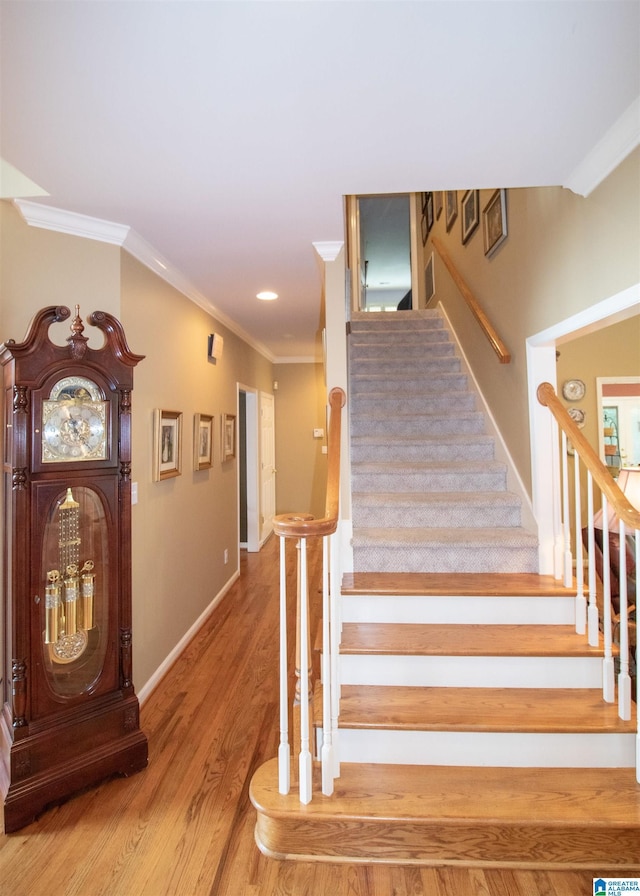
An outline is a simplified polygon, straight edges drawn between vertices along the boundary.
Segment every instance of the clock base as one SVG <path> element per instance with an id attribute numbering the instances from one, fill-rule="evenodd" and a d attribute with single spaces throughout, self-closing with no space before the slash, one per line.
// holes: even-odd
<path id="1" fill-rule="evenodd" d="M 45 809 L 62 802 L 89 787 L 115 776 L 128 776 L 145 768 L 148 763 L 148 744 L 146 736 L 138 727 L 138 700 L 133 696 L 106 700 L 101 712 L 91 703 L 90 713 L 83 720 L 81 711 L 73 711 L 68 719 L 24 736 L 14 735 L 6 720 L 6 711 L 0 720 L 0 794 L 3 800 L 5 834 L 15 832 L 35 820 Z"/>

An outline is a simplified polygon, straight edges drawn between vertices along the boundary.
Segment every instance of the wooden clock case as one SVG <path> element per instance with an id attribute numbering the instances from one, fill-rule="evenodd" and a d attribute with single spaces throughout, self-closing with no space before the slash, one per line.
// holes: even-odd
<path id="1" fill-rule="evenodd" d="M 43 809 L 111 776 L 128 775 L 147 766 L 148 741 L 139 726 L 139 706 L 132 681 L 131 540 L 131 400 L 134 367 L 144 358 L 129 351 L 122 325 L 110 314 L 97 311 L 87 321 L 104 333 L 102 348 L 90 349 L 77 306 L 66 346 L 55 345 L 48 337 L 51 324 L 71 318 L 69 308 L 51 305 L 37 313 L 22 344 L 11 340 L 0 347 L 0 362 L 4 369 L 5 434 L 4 439 L 4 540 L 2 710 L 0 717 L 0 793 L 3 799 L 5 832 L 15 831 L 32 821 Z M 96 608 L 93 628 L 84 634 L 89 644 L 80 658 L 53 661 L 45 634 L 46 544 L 52 543 L 53 519 L 66 491 L 87 497 L 90 514 L 82 510 L 85 526 L 79 528 L 87 544 L 96 545 Z M 83 377 L 97 385 L 105 413 L 106 447 L 102 459 L 44 462 L 42 443 L 42 409 L 53 385 L 67 377 Z"/>

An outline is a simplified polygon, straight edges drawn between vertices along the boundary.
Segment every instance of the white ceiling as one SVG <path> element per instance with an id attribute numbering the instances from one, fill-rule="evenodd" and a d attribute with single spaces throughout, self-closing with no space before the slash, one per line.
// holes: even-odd
<path id="1" fill-rule="evenodd" d="M 522 0 L 459 2 L 303 0 L 246 2 L 89 0 L 0 0 L 0 155 L 50 195 L 35 200 L 60 209 L 127 225 L 189 283 L 187 291 L 278 360 L 313 356 L 320 322 L 320 270 L 312 243 L 344 239 L 342 195 L 475 187 L 568 185 L 589 155 L 640 96 L 640 3 L 611 0 Z M 281 295 L 277 302 L 259 303 L 254 296 L 261 289 L 273 289 Z"/>

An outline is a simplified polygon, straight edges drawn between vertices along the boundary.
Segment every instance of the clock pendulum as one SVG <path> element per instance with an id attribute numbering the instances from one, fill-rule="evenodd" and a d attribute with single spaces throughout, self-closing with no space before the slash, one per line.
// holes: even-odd
<path id="1" fill-rule="evenodd" d="M 86 560 L 80 568 L 80 549 L 82 542 L 79 525 L 80 505 L 74 500 L 71 488 L 67 488 L 65 498 L 58 508 L 59 524 L 59 568 L 47 571 L 45 614 L 45 643 L 49 645 L 52 661 L 61 663 L 72 661 L 86 649 L 88 642 L 88 631 L 94 627 L 93 603 L 95 583 L 94 560 Z"/>

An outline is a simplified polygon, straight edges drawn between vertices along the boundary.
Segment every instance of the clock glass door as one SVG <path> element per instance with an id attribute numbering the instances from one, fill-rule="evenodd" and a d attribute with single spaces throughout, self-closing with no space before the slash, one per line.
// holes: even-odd
<path id="1" fill-rule="evenodd" d="M 102 672 L 108 644 L 109 580 L 109 543 L 106 513 L 101 495 L 90 487 L 70 483 L 62 487 L 57 483 L 40 486 L 38 498 L 46 503 L 45 526 L 43 531 L 37 609 L 39 645 L 46 680 L 54 699 L 75 697 L 94 690 Z"/>

